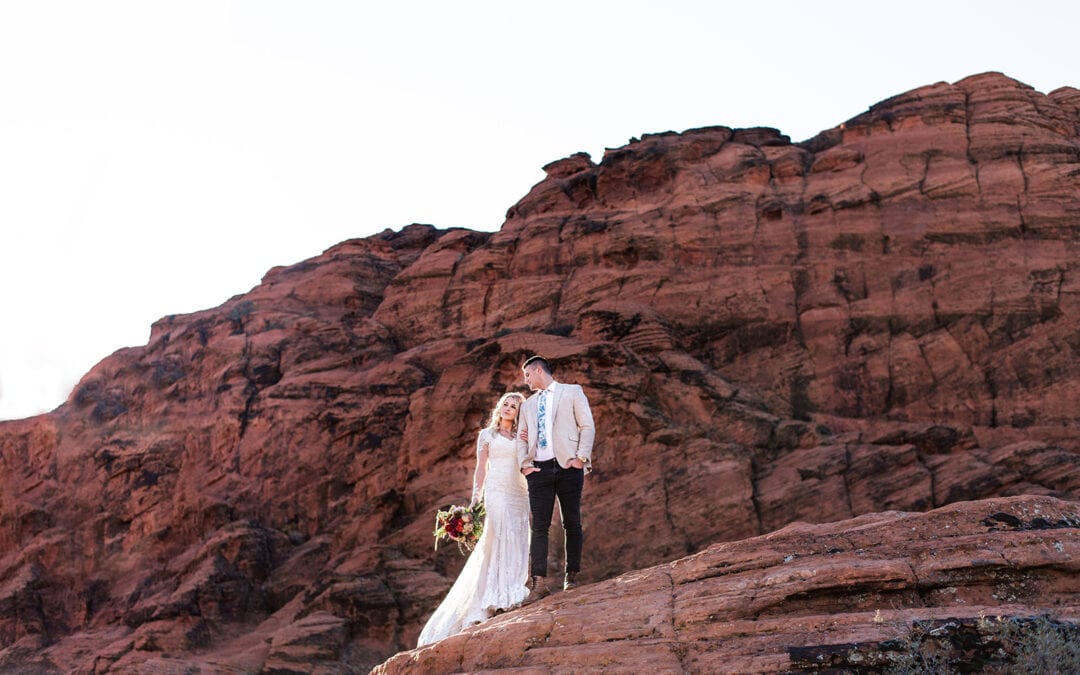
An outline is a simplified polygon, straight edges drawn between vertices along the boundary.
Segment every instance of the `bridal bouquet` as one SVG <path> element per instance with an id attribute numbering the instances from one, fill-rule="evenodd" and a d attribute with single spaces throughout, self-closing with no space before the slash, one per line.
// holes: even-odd
<path id="1" fill-rule="evenodd" d="M 471 551 L 483 532 L 483 519 L 485 514 L 483 502 L 479 502 L 471 507 L 461 506 L 452 506 L 445 510 L 439 510 L 436 517 L 435 538 L 435 549 L 437 550 L 440 539 L 448 539 L 456 542 L 460 551 L 464 555 L 466 550 Z"/>

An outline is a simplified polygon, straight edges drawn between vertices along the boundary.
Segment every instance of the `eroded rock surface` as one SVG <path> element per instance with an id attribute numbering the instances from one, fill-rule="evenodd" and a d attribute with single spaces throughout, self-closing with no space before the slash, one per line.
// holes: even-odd
<path id="1" fill-rule="evenodd" d="M 883 512 L 828 524 L 795 523 L 765 536 L 715 545 L 688 557 L 559 594 L 498 617 L 430 646 L 397 655 L 373 671 L 379 675 L 399 673 L 449 673 L 512 669 L 532 673 L 597 672 L 721 673 L 838 672 L 828 667 L 887 667 L 897 655 L 890 643 L 905 639 L 914 620 L 994 621 L 998 617 L 1029 617 L 1051 611 L 1061 619 L 1080 621 L 1080 503 L 1027 496 L 952 505 L 923 514 Z"/>

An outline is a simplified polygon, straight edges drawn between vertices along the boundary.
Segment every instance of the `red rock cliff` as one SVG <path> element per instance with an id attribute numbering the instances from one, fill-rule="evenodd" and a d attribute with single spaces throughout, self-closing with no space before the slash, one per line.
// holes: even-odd
<path id="1" fill-rule="evenodd" d="M 511 209 L 501 230 L 493 234 L 416 225 L 335 246 L 316 259 L 270 271 L 259 286 L 213 310 L 159 320 L 146 347 L 119 351 L 89 372 L 57 412 L 0 426 L 0 663 L 100 673 L 154 667 L 363 670 L 414 644 L 419 628 L 462 565 L 456 550 L 431 550 L 433 510 L 468 496 L 474 434 L 499 393 L 519 385 L 518 365 L 535 350 L 556 360 L 558 378 L 584 385 L 598 422 L 596 465 L 585 496 L 587 582 L 694 554 L 712 543 L 762 535 L 794 521 L 828 522 L 886 510 L 921 511 L 959 501 L 1023 494 L 1078 500 L 1078 235 L 1080 231 L 1080 92 L 1067 87 L 1045 95 L 997 73 L 903 93 L 804 143 L 794 144 L 774 130 L 714 128 L 649 135 L 607 153 L 599 164 L 580 154 L 546 166 L 548 177 Z"/>

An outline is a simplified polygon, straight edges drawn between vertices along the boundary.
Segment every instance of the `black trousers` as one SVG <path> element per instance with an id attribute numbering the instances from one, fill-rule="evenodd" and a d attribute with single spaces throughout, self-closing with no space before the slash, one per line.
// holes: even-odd
<path id="1" fill-rule="evenodd" d="M 580 511 L 581 496 L 584 482 L 584 469 L 562 468 L 556 460 L 533 463 L 540 470 L 527 475 L 532 524 L 530 549 L 531 567 L 531 576 L 547 576 L 549 533 L 556 497 L 558 498 L 565 538 L 566 572 L 579 572 L 582 552 L 583 540 Z"/>

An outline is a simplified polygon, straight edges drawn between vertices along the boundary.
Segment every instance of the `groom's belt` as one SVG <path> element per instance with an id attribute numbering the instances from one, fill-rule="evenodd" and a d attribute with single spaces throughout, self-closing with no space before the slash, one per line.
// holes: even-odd
<path id="1" fill-rule="evenodd" d="M 533 464 L 538 467 L 553 466 L 557 463 L 557 460 L 553 458 L 554 459 L 539 461 L 534 461 Z"/>

